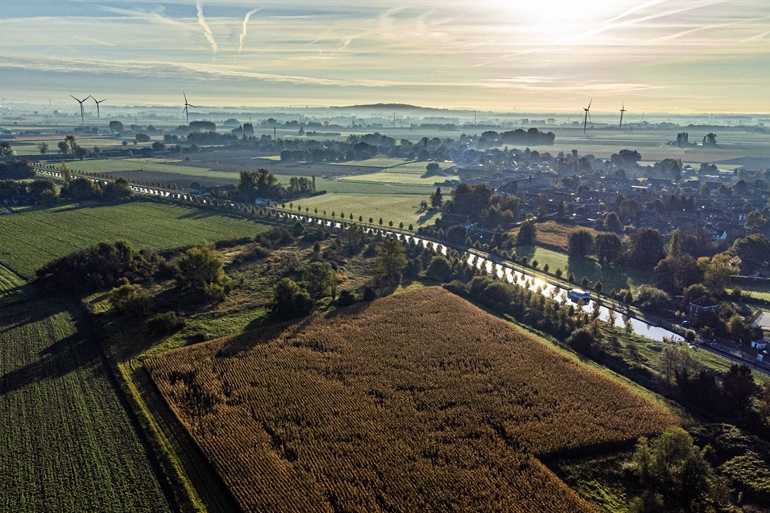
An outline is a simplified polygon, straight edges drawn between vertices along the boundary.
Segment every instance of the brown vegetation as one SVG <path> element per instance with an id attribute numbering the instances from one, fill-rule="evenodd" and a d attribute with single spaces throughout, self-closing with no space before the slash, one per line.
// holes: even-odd
<path id="1" fill-rule="evenodd" d="M 245 511 L 589 511 L 593 510 L 537 460 L 537 456 L 600 444 L 612 444 L 659 431 L 677 421 L 671 415 L 619 385 L 444 290 L 427 288 L 287 324 L 279 325 L 171 352 L 146 362 L 153 379 L 175 413 L 212 462 Z"/>
<path id="2" fill-rule="evenodd" d="M 566 252 L 568 248 L 568 237 L 571 232 L 580 229 L 588 230 L 594 237 L 601 232 L 590 228 L 585 228 L 581 226 L 575 226 L 560 224 L 553 221 L 547 221 L 546 223 L 536 223 L 537 237 L 537 245 L 549 248 L 557 251 Z M 518 233 L 519 229 L 517 228 L 511 231 L 511 236 L 515 238 Z"/>

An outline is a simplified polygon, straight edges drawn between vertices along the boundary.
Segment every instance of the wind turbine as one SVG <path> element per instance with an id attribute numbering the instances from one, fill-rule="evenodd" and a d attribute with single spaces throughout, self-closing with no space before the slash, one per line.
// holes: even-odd
<path id="1" fill-rule="evenodd" d="M 97 109 L 97 114 L 99 120 L 100 118 L 100 104 L 106 101 L 106 99 L 100 100 L 96 100 L 95 97 L 91 96 L 91 97 L 94 101 L 96 103 Z"/>
<path id="2" fill-rule="evenodd" d="M 582 108 L 585 112 L 584 123 L 584 135 L 586 134 L 587 126 L 587 121 L 589 117 L 590 113 L 590 109 L 592 104 L 592 98 L 587 108 Z"/>
<path id="3" fill-rule="evenodd" d="M 620 111 L 621 114 L 620 119 L 620 127 L 619 127 L 622 131 L 623 116 L 625 112 L 627 112 L 625 108 L 624 107 L 624 102 L 622 102 L 622 107 Z"/>
<path id="4" fill-rule="evenodd" d="M 185 105 L 184 109 L 183 109 L 186 115 L 186 120 L 189 127 L 189 114 L 188 107 L 192 107 L 196 108 L 196 106 L 189 104 L 185 93 L 183 92 L 184 97 L 185 101 Z"/>
<path id="5" fill-rule="evenodd" d="M 77 98 L 72 95 L 69 95 L 74 99 L 80 104 L 81 118 L 81 124 L 84 124 L 84 110 L 83 103 L 91 97 L 90 95 L 82 100 L 77 99 Z"/>

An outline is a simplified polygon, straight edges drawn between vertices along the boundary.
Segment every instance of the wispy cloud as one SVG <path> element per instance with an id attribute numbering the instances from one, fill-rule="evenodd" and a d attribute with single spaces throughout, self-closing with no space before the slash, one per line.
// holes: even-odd
<path id="1" fill-rule="evenodd" d="M 24 77 L 50 70 L 54 88 L 67 81 L 64 74 L 74 68 L 98 75 L 111 96 L 139 95 L 142 87 L 128 86 L 138 77 L 147 77 L 155 91 L 180 81 L 190 82 L 188 93 L 199 83 L 198 96 L 217 95 L 224 89 L 250 100 L 249 83 L 258 79 L 265 91 L 264 102 L 305 98 L 311 103 L 339 98 L 435 103 L 449 99 L 456 104 L 576 105 L 591 96 L 619 102 L 621 94 L 637 104 L 650 97 L 649 104 L 672 106 L 693 96 L 708 97 L 709 109 L 718 110 L 718 105 L 753 102 L 770 111 L 764 95 L 767 73 L 762 60 L 770 45 L 770 3 L 753 0 L 610 0 L 572 4 L 572 0 L 455 0 L 446 3 L 433 0 L 369 0 L 365 2 L 285 0 L 112 0 L 106 6 L 92 7 L 100 2 L 82 0 L 62 12 L 39 16 L 31 4 L 21 17 L 0 17 L 0 38 L 6 53 L 2 66 L 17 77 L 13 83 L 7 74 L 0 81 L 28 90 Z M 28 38 L 30 25 L 38 28 L 34 38 Z M 226 50 L 233 58 L 220 63 Z M 67 38 L 61 31 L 64 22 L 68 28 Z"/>
<path id="2" fill-rule="evenodd" d="M 244 40 L 247 34 L 247 27 L 250 17 L 261 9 L 253 9 L 247 13 L 243 21 L 242 27 L 242 31 L 240 35 L 239 42 L 239 48 L 238 53 L 240 54 L 242 52 Z"/>
<path id="3" fill-rule="evenodd" d="M 211 30 L 203 14 L 203 4 L 202 0 L 198 0 L 196 5 L 197 9 L 197 17 L 199 25 L 202 27 L 205 36 L 211 45 L 212 51 L 215 55 L 218 50 L 218 46 Z"/>
<path id="4" fill-rule="evenodd" d="M 115 45 L 111 43 L 91 38 L 79 37 L 81 36 L 73 35 L 69 35 L 65 37 L 69 37 L 89 42 L 97 43 L 97 44 L 105 46 L 114 47 Z"/>

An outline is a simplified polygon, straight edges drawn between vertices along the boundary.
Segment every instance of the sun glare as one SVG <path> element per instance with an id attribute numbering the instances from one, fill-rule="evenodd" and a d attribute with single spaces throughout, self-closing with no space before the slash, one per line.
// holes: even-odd
<path id="1" fill-rule="evenodd" d="M 590 23 L 599 23 L 619 14 L 637 2 L 624 2 L 604 0 L 591 0 L 587 1 L 567 0 L 502 0 L 495 3 L 497 8 L 510 13 L 518 21 L 548 27 L 579 25 Z"/>

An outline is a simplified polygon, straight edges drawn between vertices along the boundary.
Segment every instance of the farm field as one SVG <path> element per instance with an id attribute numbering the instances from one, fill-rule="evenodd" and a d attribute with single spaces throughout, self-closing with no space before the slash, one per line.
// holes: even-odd
<path id="1" fill-rule="evenodd" d="M 6 267 L 0 264 L 0 298 L 9 295 L 19 292 L 20 288 L 26 284 L 26 281 Z"/>
<path id="2" fill-rule="evenodd" d="M 408 184 L 431 186 L 437 182 L 442 182 L 448 179 L 460 179 L 457 175 L 446 176 L 442 175 L 436 175 L 428 177 L 424 177 L 426 170 L 426 163 L 409 163 L 393 167 L 390 167 L 374 173 L 347 176 L 339 178 L 339 180 L 381 183 Z M 453 165 L 450 163 L 441 163 L 442 169 L 447 169 Z"/>
<path id="3" fill-rule="evenodd" d="M 519 259 L 523 256 L 527 257 L 528 261 L 537 260 L 541 270 L 548 263 L 550 274 L 559 269 L 563 270 L 565 280 L 570 273 L 574 273 L 577 284 L 584 276 L 591 280 L 591 287 L 598 281 L 602 282 L 604 291 L 608 291 L 614 288 L 618 291 L 622 289 L 632 290 L 645 283 L 654 283 L 653 278 L 645 273 L 634 270 L 627 270 L 610 266 L 603 267 L 595 259 L 587 258 L 570 258 L 567 254 L 536 246 L 521 246 L 514 248 Z"/>
<path id="4" fill-rule="evenodd" d="M 751 297 L 757 299 L 763 300 L 770 301 L 770 287 L 765 287 L 754 285 L 741 285 L 740 288 L 742 291 L 742 295 Z M 728 289 L 728 292 L 732 293 L 733 289 Z"/>
<path id="5" fill-rule="evenodd" d="M 378 167 L 385 168 L 392 167 L 404 164 L 407 160 L 400 158 L 395 158 L 380 156 L 368 159 L 335 163 L 334 165 L 364 167 Z"/>
<path id="6" fill-rule="evenodd" d="M 425 288 L 292 323 L 269 327 L 167 353 L 144 361 L 153 379 L 184 426 L 201 447 L 245 511 L 449 511 L 594 511 L 540 463 L 537 458 L 579 448 L 626 442 L 677 423 L 676 417 L 572 358 L 556 352 L 508 324 L 440 288 Z"/>
<path id="7" fill-rule="evenodd" d="M 69 204 L 47 208 L 22 209 L 13 214 L 0 217 L 0 263 L 26 277 L 33 277 L 36 270 L 53 259 L 59 258 L 77 250 L 89 247 L 103 241 L 127 240 L 134 248 L 164 249 L 200 243 L 203 239 L 212 242 L 219 240 L 254 236 L 265 229 L 262 225 L 250 221 L 232 218 L 196 209 L 147 201 L 136 201 L 124 204 L 112 205 L 95 203 Z"/>
<path id="8" fill-rule="evenodd" d="M 381 195 L 385 196 L 410 194 L 415 195 L 423 195 L 423 199 L 428 200 L 430 195 L 435 189 L 434 185 L 399 183 L 389 183 L 369 181 L 366 180 L 368 175 L 360 175 L 352 179 L 344 179 L 340 178 L 332 180 L 321 178 L 316 179 L 316 187 L 318 191 L 326 191 L 330 193 L 351 194 L 358 194 Z M 281 183 L 288 183 L 290 177 L 282 175 L 277 175 Z M 444 181 L 443 177 L 435 181 Z"/>
<path id="9" fill-rule="evenodd" d="M 428 200 L 428 196 L 409 194 L 395 194 L 391 195 L 379 194 L 354 194 L 328 193 L 323 195 L 303 199 L 295 202 L 295 208 L 298 203 L 304 208 L 309 207 L 312 213 L 316 207 L 321 214 L 324 209 L 329 216 L 333 211 L 339 216 L 340 212 L 344 212 L 348 217 L 351 212 L 354 216 L 354 222 L 358 222 L 358 217 L 362 215 L 365 223 L 371 217 L 376 224 L 381 216 L 386 226 L 391 219 L 397 227 L 401 221 L 406 227 L 410 224 L 417 226 L 434 222 L 437 217 L 427 212 L 418 212 L 420 201 Z"/>
<path id="10" fill-rule="evenodd" d="M 68 512 L 97 511 L 133 512 L 167 512 L 171 511 L 146 454 L 110 382 L 98 347 L 76 331 L 77 318 L 67 310 L 67 304 L 53 299 L 3 307 L 0 311 L 0 432 L 0 466 L 3 476 L 0 480 L 0 510 L 18 513 L 47 511 Z"/>
<path id="11" fill-rule="evenodd" d="M 66 162 L 74 174 L 79 172 L 96 173 L 113 173 L 135 171 L 143 171 L 161 174 L 159 180 L 163 179 L 162 174 L 179 174 L 188 176 L 204 178 L 208 177 L 227 178 L 237 181 L 239 176 L 237 172 L 212 171 L 201 167 L 178 165 L 174 165 L 181 161 L 166 159 L 107 159 L 105 160 L 74 160 Z"/>
<path id="12" fill-rule="evenodd" d="M 38 155 L 40 154 L 38 146 L 39 143 L 47 143 L 49 147 L 49 154 L 54 154 L 58 151 L 57 144 L 64 139 L 64 136 L 57 138 L 49 136 L 43 136 L 34 138 L 23 138 L 17 141 L 13 146 L 15 151 L 19 156 Z M 103 149 L 112 149 L 122 146 L 122 140 L 108 137 L 82 137 L 78 136 L 77 139 L 78 144 L 88 149 L 89 151 L 96 147 Z M 129 148 L 137 149 L 133 145 Z"/>
<path id="13" fill-rule="evenodd" d="M 564 225 L 551 220 L 546 222 L 536 224 L 537 240 L 538 243 L 558 248 L 566 252 L 568 249 L 568 238 L 570 233 L 576 230 L 583 229 L 587 230 L 595 237 L 599 232 L 597 230 L 580 226 Z M 512 236 L 518 235 L 519 227 L 511 231 Z"/>

